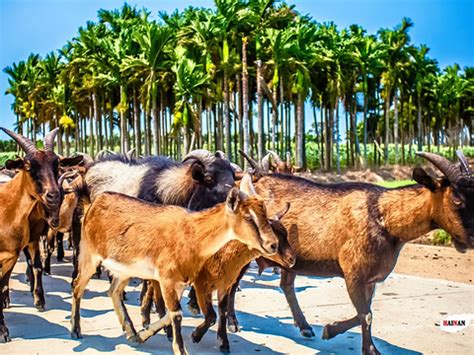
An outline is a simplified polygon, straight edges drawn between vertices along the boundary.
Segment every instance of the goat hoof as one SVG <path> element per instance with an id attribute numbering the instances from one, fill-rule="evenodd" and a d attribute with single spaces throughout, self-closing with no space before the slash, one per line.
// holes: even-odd
<path id="1" fill-rule="evenodd" d="M 219 346 L 219 349 L 221 353 L 225 353 L 226 354 L 230 353 L 230 348 L 228 344 L 227 345 L 223 345 Z"/>
<path id="2" fill-rule="evenodd" d="M 9 334 L 8 328 L 4 325 L 1 325 L 0 328 L 0 343 L 6 343 L 11 341 L 11 337 L 10 339 Z"/>
<path id="3" fill-rule="evenodd" d="M 372 346 L 371 344 L 367 350 L 367 348 L 363 349 L 362 353 L 365 355 L 380 355 L 380 353 L 377 349 L 373 343 Z"/>
<path id="4" fill-rule="evenodd" d="M 172 326 L 170 325 L 166 326 L 165 325 L 164 331 L 166 334 L 169 341 L 173 341 L 173 333 Z"/>
<path id="5" fill-rule="evenodd" d="M 191 335 L 191 336 L 193 343 L 199 343 L 201 340 L 202 339 L 202 335 L 197 332 L 198 331 L 193 331 Z"/>
<path id="6" fill-rule="evenodd" d="M 150 324 L 150 320 L 145 320 L 147 321 L 142 321 L 142 326 L 144 329 L 148 329 L 148 328 Z"/>
<path id="7" fill-rule="evenodd" d="M 143 341 L 138 334 L 137 334 L 127 337 L 127 341 L 133 344 L 139 344 L 143 343 Z"/>
<path id="8" fill-rule="evenodd" d="M 10 305 L 10 300 L 9 296 L 6 296 L 3 301 L 3 308 L 5 309 L 10 308 L 11 304 Z"/>
<path id="9" fill-rule="evenodd" d="M 227 328 L 229 332 L 234 333 L 236 333 L 240 331 L 240 327 L 239 329 L 238 325 L 234 324 L 228 324 Z"/>
<path id="10" fill-rule="evenodd" d="M 312 328 L 311 328 L 300 329 L 300 333 L 303 337 L 310 338 L 314 337 L 315 335 L 314 330 L 313 332 Z"/>
<path id="11" fill-rule="evenodd" d="M 40 312 L 44 312 L 45 310 L 45 305 L 43 304 L 36 304 L 35 306 L 38 311 Z"/>
<path id="12" fill-rule="evenodd" d="M 76 330 L 72 330 L 70 333 L 72 339 L 82 339 L 82 335 L 80 330 L 78 329 L 74 329 Z"/>
<path id="13" fill-rule="evenodd" d="M 328 340 L 332 338 L 332 336 L 330 334 L 329 330 L 329 326 L 328 324 L 324 326 L 322 335 L 322 339 L 324 340 Z"/>

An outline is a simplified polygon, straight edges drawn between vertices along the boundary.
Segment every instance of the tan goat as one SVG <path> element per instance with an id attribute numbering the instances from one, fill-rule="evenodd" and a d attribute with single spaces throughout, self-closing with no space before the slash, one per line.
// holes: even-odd
<path id="1" fill-rule="evenodd" d="M 138 199 L 115 193 L 105 193 L 97 197 L 84 217 L 78 276 L 74 282 L 71 322 L 72 322 L 71 336 L 76 339 L 81 337 L 79 312 L 81 299 L 87 284 L 100 261 L 112 273 L 113 279 L 109 294 L 113 301 L 115 310 L 128 339 L 135 342 L 143 342 L 171 322 L 173 329 L 173 349 L 175 353 L 186 353 L 181 333 L 182 312 L 179 302 L 185 285 L 192 283 L 207 259 L 213 255 L 230 240 L 237 240 L 268 256 L 274 255 L 278 248 L 278 241 L 271 227 L 264 203 L 259 199 L 249 196 L 245 191 L 250 191 L 253 187 L 249 178 L 249 185 L 241 191 L 234 187 L 228 194 L 226 202 L 206 210 L 195 212 L 176 206 L 160 206 L 151 204 Z M 120 297 L 131 276 L 159 281 L 168 313 L 164 318 L 137 334 Z"/>

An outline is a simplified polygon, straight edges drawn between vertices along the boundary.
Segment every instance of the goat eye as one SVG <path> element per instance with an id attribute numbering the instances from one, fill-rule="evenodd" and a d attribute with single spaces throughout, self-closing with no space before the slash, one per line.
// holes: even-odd
<path id="1" fill-rule="evenodd" d="M 205 176 L 205 181 L 209 183 L 211 183 L 213 181 L 213 177 L 209 175 Z"/>
<path id="2" fill-rule="evenodd" d="M 252 219 L 250 215 L 245 215 L 244 218 L 246 221 L 252 221 Z"/>
<path id="3" fill-rule="evenodd" d="M 457 206 L 461 206 L 463 204 L 462 200 L 457 198 L 453 198 L 452 203 L 453 201 L 453 204 Z"/>

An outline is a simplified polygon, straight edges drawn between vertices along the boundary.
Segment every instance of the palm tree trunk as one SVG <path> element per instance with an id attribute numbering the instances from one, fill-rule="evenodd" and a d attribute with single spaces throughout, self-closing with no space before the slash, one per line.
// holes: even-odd
<path id="1" fill-rule="evenodd" d="M 273 97 L 274 106 L 272 106 L 272 131 L 271 146 L 274 151 L 278 148 L 276 146 L 277 132 L 278 112 L 277 108 L 276 110 L 277 101 L 278 87 L 274 87 L 272 91 Z"/>
<path id="2" fill-rule="evenodd" d="M 324 109 L 322 100 L 321 99 L 320 106 L 320 117 L 321 131 L 321 135 L 320 139 L 321 143 L 320 158 L 320 169 L 324 169 L 325 163 L 325 158 L 324 160 L 325 154 L 325 150 L 324 146 L 325 140 L 325 132 L 324 113 Z"/>
<path id="3" fill-rule="evenodd" d="M 91 157 L 95 157 L 95 149 L 94 144 L 95 142 L 93 130 L 94 125 L 93 114 L 93 110 L 92 106 L 89 105 L 89 154 Z"/>
<path id="4" fill-rule="evenodd" d="M 394 133 L 395 153 L 395 164 L 398 164 L 398 143 L 399 145 L 398 138 L 399 127 L 398 106 L 398 89 L 395 90 L 394 101 Z"/>
<path id="5" fill-rule="evenodd" d="M 337 99 L 336 102 L 336 109 L 335 107 L 336 113 L 336 125 L 335 129 L 336 145 L 336 158 L 337 172 L 339 176 L 341 174 L 340 159 L 340 146 L 339 141 L 340 137 L 339 126 L 340 128 L 339 119 L 339 99 Z"/>
<path id="6" fill-rule="evenodd" d="M 422 151 L 423 146 L 422 148 L 423 143 L 422 138 L 423 137 L 422 130 L 422 113 L 421 100 L 421 96 L 418 92 L 417 97 L 417 123 L 418 137 L 417 142 L 418 140 L 418 151 Z"/>
<path id="7" fill-rule="evenodd" d="M 257 125 L 258 143 L 257 156 L 259 162 L 263 158 L 264 154 L 264 135 L 263 137 L 264 129 L 263 104 L 262 77 L 262 64 L 260 60 L 257 60 L 256 63 L 257 71 L 256 75 L 257 87 L 257 120 L 258 118 Z"/>
<path id="8" fill-rule="evenodd" d="M 133 91 L 133 104 L 134 132 L 134 136 L 136 152 L 137 156 L 140 156 L 142 152 L 141 139 L 142 131 L 141 133 L 140 110 L 138 96 L 135 88 Z M 147 139 L 145 133 L 145 146 L 146 144 Z"/>
<path id="9" fill-rule="evenodd" d="M 384 160 L 385 164 L 388 164 L 389 154 L 389 130 L 390 132 L 389 126 L 390 106 L 390 101 L 391 91 L 389 87 L 387 87 L 387 94 L 385 100 L 385 130 L 384 151 Z"/>
<path id="10" fill-rule="evenodd" d="M 297 166 L 303 169 L 306 168 L 305 145 L 305 139 L 304 104 L 304 96 L 302 93 L 298 93 L 297 102 L 297 109 L 296 107 L 297 113 L 297 145 L 296 149 L 297 157 Z"/>
<path id="11" fill-rule="evenodd" d="M 121 153 L 125 153 L 129 151 L 129 141 L 127 116 L 125 107 L 121 107 L 120 116 L 120 124 L 121 146 Z M 122 105 L 128 105 L 128 102 L 126 96 L 126 91 L 124 87 L 120 85 L 120 101 Z"/>
<path id="12" fill-rule="evenodd" d="M 364 110 L 363 114 L 363 118 L 364 122 L 363 121 L 364 139 L 364 163 L 366 167 L 368 163 L 367 148 L 367 125 L 368 127 L 367 120 L 368 100 L 367 78 L 367 77 L 368 76 L 364 75 L 364 106 L 363 110 Z"/>
<path id="13" fill-rule="evenodd" d="M 247 37 L 243 37 L 242 40 L 242 89 L 243 115 L 242 113 L 243 121 L 243 149 L 246 154 L 249 154 L 250 137 L 249 134 L 249 107 L 248 84 L 248 79 L 247 56 Z M 244 169 L 248 169 L 248 163 L 244 158 Z"/>
<path id="14" fill-rule="evenodd" d="M 224 70 L 224 83 L 223 81 L 224 88 L 223 92 L 224 94 L 224 98 L 223 96 L 224 102 L 224 119 L 225 133 L 224 131 L 225 139 L 225 152 L 230 158 L 231 156 L 231 130 L 230 123 L 229 100 L 229 92 L 228 77 L 227 70 Z"/>
<path id="15" fill-rule="evenodd" d="M 111 102 L 109 112 L 109 149 L 112 151 L 114 151 L 114 136 L 113 132 L 114 128 L 113 115 L 113 107 Z"/>

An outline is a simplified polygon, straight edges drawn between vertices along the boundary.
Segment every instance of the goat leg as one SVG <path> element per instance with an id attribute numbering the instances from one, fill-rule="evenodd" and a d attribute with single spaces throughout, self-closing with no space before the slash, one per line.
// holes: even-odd
<path id="1" fill-rule="evenodd" d="M 25 256 L 28 255 L 29 259 L 29 264 L 30 276 L 30 289 L 33 294 L 34 302 L 35 307 L 41 312 L 45 310 L 45 303 L 44 292 L 42 282 L 42 275 L 43 269 L 41 259 L 39 244 L 39 239 L 35 239 L 34 241 L 30 242 L 26 248 L 28 252 L 28 254 L 25 250 Z"/>
<path id="2" fill-rule="evenodd" d="M 160 284 L 159 282 L 155 280 L 151 280 L 151 286 L 153 293 L 153 298 L 155 305 L 156 310 L 160 318 L 161 318 L 165 317 L 166 313 L 166 308 L 162 294 Z M 173 332 L 171 324 L 165 326 L 164 330 L 166 334 L 169 341 L 173 341 Z"/>
<path id="3" fill-rule="evenodd" d="M 311 327 L 306 320 L 297 300 L 294 288 L 294 281 L 296 277 L 296 273 L 283 269 L 281 269 L 281 274 L 280 287 L 283 291 L 285 295 L 287 301 L 290 307 L 294 320 L 295 324 L 300 330 L 301 335 L 305 337 L 313 337 L 315 336 L 314 332 Z"/>
<path id="4" fill-rule="evenodd" d="M 222 292 L 218 291 L 218 309 L 219 313 L 218 328 L 217 335 L 219 347 L 220 351 L 224 353 L 229 353 L 230 351 L 229 341 L 228 341 L 226 325 L 227 318 L 228 296 L 228 292 Z"/>
<path id="5" fill-rule="evenodd" d="M 2 260 L 0 263 L 0 324 L 0 342 L 5 343 L 11 341 L 9 334 L 9 331 L 5 323 L 3 314 L 5 299 L 4 300 L 5 294 L 4 290 L 8 289 L 9 280 L 14 266 L 18 257 L 17 254 L 12 257 L 6 260 Z"/>
<path id="6" fill-rule="evenodd" d="M 64 235 L 62 232 L 57 232 L 56 236 L 57 246 L 57 261 L 62 261 L 64 258 L 64 247 L 63 243 Z"/>
<path id="7" fill-rule="evenodd" d="M 371 331 L 372 322 L 371 301 L 374 289 L 374 283 L 367 285 L 364 280 L 362 280 L 356 276 L 349 275 L 345 275 L 346 284 L 349 295 L 357 311 L 357 316 L 360 322 L 362 330 L 362 353 L 365 355 L 379 355 L 380 353 L 373 342 Z"/>
<path id="8" fill-rule="evenodd" d="M 205 289 L 205 287 L 201 285 L 197 285 L 196 290 L 196 294 L 199 307 L 202 311 L 205 317 L 204 321 L 196 327 L 192 334 L 192 339 L 194 343 L 199 343 L 203 337 L 210 327 L 214 325 L 216 321 L 216 314 L 213 308 L 212 303 L 212 293 Z"/>
<path id="9" fill-rule="evenodd" d="M 82 338 L 81 330 L 80 325 L 80 303 L 86 287 L 89 281 L 92 277 L 95 271 L 96 265 L 92 260 L 89 253 L 85 253 L 85 255 L 82 259 L 77 270 L 78 270 L 77 277 L 73 280 L 73 284 L 71 316 L 71 339 L 77 339 Z"/>
<path id="10" fill-rule="evenodd" d="M 124 331 L 125 331 L 128 341 L 132 343 L 141 343 L 141 340 L 137 333 L 135 329 L 128 313 L 122 299 L 123 292 L 125 288 L 128 283 L 129 278 L 121 278 L 115 275 L 112 280 L 110 288 L 108 294 L 111 298 L 113 302 L 114 309 L 118 317 Z"/>
<path id="11" fill-rule="evenodd" d="M 146 280 L 143 280 L 142 285 L 142 289 L 140 295 L 140 308 L 142 319 L 142 325 L 145 329 L 146 328 L 150 325 L 150 316 L 152 304 L 153 292 L 151 285 L 148 285 L 150 281 Z"/>
<path id="12" fill-rule="evenodd" d="M 47 236 L 44 243 L 46 254 L 45 260 L 44 269 L 45 274 L 51 274 L 51 257 L 54 250 L 54 246 L 56 234 L 50 227 L 48 230 Z"/>
<path id="13" fill-rule="evenodd" d="M 200 309 L 196 298 L 196 294 L 195 290 L 193 286 L 191 286 L 191 287 L 188 294 L 188 298 L 189 300 L 187 304 L 189 312 L 193 315 L 196 316 L 200 314 Z"/>
<path id="14" fill-rule="evenodd" d="M 249 263 L 242 269 L 237 279 L 233 285 L 228 295 L 227 321 L 227 330 L 233 333 L 239 332 L 239 327 L 237 318 L 235 312 L 235 298 L 237 290 L 239 286 L 240 280 L 242 279 L 250 264 Z"/>

